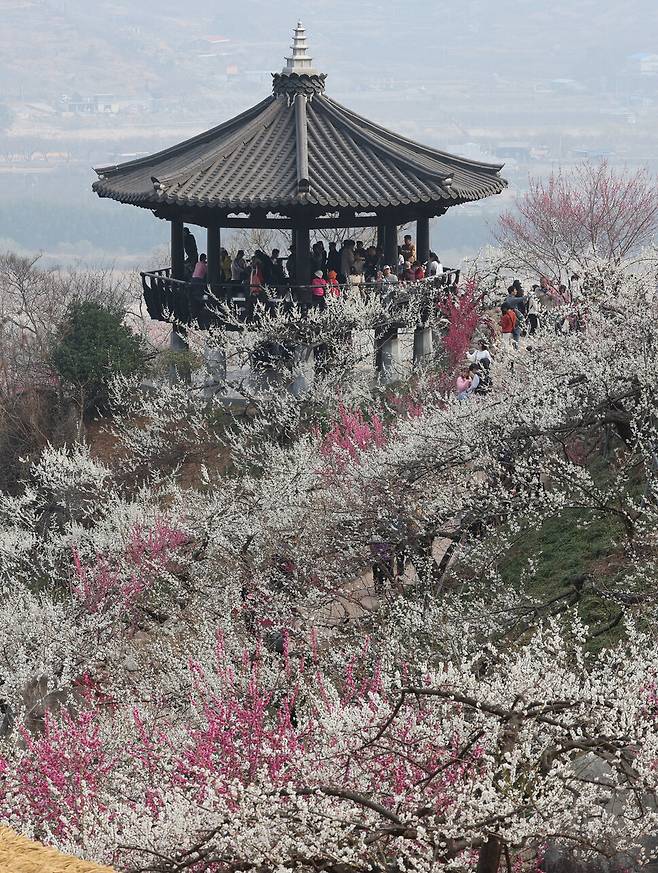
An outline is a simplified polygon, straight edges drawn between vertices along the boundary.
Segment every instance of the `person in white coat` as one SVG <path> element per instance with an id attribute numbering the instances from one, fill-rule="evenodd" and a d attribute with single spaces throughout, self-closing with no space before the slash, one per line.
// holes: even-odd
<path id="1" fill-rule="evenodd" d="M 542 309 L 542 304 L 537 294 L 537 287 L 533 286 L 528 297 L 528 309 L 527 311 L 529 327 L 529 335 L 534 335 L 537 331 L 539 326 Z"/>

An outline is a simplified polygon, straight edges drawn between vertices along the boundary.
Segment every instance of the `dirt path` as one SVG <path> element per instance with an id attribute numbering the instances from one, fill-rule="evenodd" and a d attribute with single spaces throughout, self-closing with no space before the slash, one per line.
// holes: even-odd
<path id="1" fill-rule="evenodd" d="M 0 873 L 113 873 L 112 869 L 87 862 L 62 854 L 51 848 L 32 841 L 20 836 L 10 829 L 5 827 L 0 827 Z"/>

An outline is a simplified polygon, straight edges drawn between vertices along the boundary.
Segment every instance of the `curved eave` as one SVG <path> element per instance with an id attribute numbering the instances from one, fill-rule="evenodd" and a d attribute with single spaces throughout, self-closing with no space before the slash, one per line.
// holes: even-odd
<path id="1" fill-rule="evenodd" d="M 294 112 L 285 101 L 270 97 L 238 116 L 213 129 L 156 154 L 123 164 L 96 170 L 100 177 L 92 186 L 98 196 L 156 211 L 161 208 L 247 213 L 257 210 L 284 214 L 306 208 L 311 210 L 372 212 L 417 208 L 421 214 L 437 214 L 452 206 L 485 198 L 500 193 L 508 183 L 498 174 L 499 166 L 484 164 L 433 150 L 379 127 L 322 95 L 316 95 L 308 110 L 309 164 L 310 192 L 297 194 Z"/>
<path id="2" fill-rule="evenodd" d="M 255 210 L 263 210 L 273 213 L 282 213 L 305 207 L 319 207 L 328 212 L 337 212 L 348 209 L 358 212 L 373 212 L 404 207 L 441 211 L 450 207 L 479 200 L 499 193 L 505 188 L 505 184 L 486 186 L 474 191 L 464 192 L 453 191 L 449 197 L 416 199 L 403 198 L 386 201 L 367 202 L 352 200 L 334 200 L 304 195 L 285 198 L 254 198 L 247 200 L 224 198 L 184 198 L 173 196 L 154 197 L 150 194 L 131 193 L 114 191 L 100 180 L 92 185 L 95 192 L 101 198 L 112 199 L 123 204 L 132 205 L 151 210 L 167 207 L 195 210 L 202 209 L 231 213 L 247 214 Z"/>

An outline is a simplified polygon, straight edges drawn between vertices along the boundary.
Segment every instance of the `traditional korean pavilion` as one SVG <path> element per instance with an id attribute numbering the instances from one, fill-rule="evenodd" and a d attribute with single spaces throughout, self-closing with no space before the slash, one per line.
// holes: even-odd
<path id="1" fill-rule="evenodd" d="M 503 166 L 466 159 L 419 144 L 371 122 L 332 100 L 325 92 L 326 75 L 314 68 L 301 22 L 294 31 L 292 52 L 282 72 L 273 75 L 273 94 L 240 115 L 204 133 L 148 157 L 95 170 L 99 177 L 92 187 L 98 195 L 153 211 L 154 216 L 171 222 L 171 279 L 181 281 L 184 276 L 183 228 L 186 223 L 207 228 L 208 278 L 211 284 L 218 282 L 221 229 L 235 228 L 264 228 L 285 229 L 294 231 L 297 283 L 310 284 L 310 235 L 318 229 L 376 227 L 388 263 L 398 263 L 398 225 L 415 221 L 418 260 L 428 259 L 431 219 L 445 213 L 449 208 L 500 193 L 507 184 L 499 173 Z"/>

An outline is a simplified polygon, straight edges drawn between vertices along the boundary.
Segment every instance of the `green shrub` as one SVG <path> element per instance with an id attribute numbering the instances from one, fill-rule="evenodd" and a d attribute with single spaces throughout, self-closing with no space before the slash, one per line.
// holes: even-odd
<path id="1" fill-rule="evenodd" d="M 108 403 L 108 382 L 115 375 L 133 376 L 144 372 L 147 356 L 142 340 L 123 324 L 124 313 L 115 309 L 106 308 L 94 302 L 79 302 L 70 306 L 60 327 L 52 350 L 51 361 L 62 382 L 63 387 L 74 393 L 74 398 L 82 414 L 107 411 Z"/>

